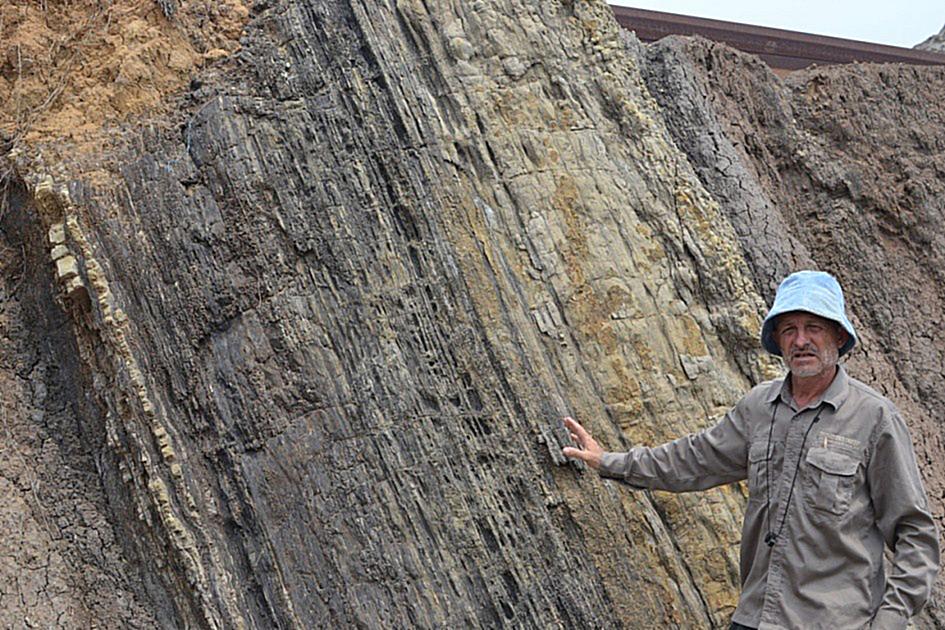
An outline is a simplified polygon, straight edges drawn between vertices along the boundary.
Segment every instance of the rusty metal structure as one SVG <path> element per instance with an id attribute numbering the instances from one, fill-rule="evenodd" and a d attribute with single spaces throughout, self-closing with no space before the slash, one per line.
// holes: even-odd
<path id="1" fill-rule="evenodd" d="M 825 65 L 858 62 L 889 63 L 903 63 L 919 65 L 945 65 L 945 54 L 778 29 L 619 6 L 611 6 L 617 20 L 624 28 L 635 32 L 638 38 L 645 42 L 651 42 L 669 35 L 695 35 L 723 43 L 743 51 L 757 55 L 776 71 L 791 71 L 814 65 Z"/>

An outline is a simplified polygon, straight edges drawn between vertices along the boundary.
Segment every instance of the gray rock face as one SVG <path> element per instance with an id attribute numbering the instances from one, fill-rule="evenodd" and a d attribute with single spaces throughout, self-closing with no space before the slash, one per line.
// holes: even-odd
<path id="1" fill-rule="evenodd" d="M 214 63 L 164 98 L 175 106 L 107 129 L 96 152 L 83 154 L 69 138 L 20 134 L 8 145 L 2 227 L 0 405 L 5 420 L 2 518 L 12 523 L 4 555 L 1 625 L 89 626 L 247 628 L 298 627 L 725 627 L 737 600 L 738 542 L 745 490 L 739 485 L 691 495 L 632 493 L 562 460 L 562 414 L 578 416 L 610 449 L 663 441 L 707 426 L 751 385 L 779 372 L 756 341 L 761 317 L 781 274 L 803 265 L 834 270 L 845 284 L 863 343 L 850 369 L 894 398 L 908 413 L 939 516 L 943 481 L 930 462 L 941 461 L 942 348 L 932 324 L 942 320 L 941 173 L 943 70 L 902 67 L 817 69 L 783 83 L 756 61 L 702 41 L 673 40 L 647 48 L 619 30 L 605 3 L 329 2 L 256 2 L 233 56 L 205 53 Z M 199 30 L 172 2 L 161 4 L 187 34 Z M 936 605 L 920 622 L 941 623 Z"/>
<path id="2" fill-rule="evenodd" d="M 931 36 L 922 42 L 913 47 L 917 49 L 928 50 L 938 52 L 945 52 L 945 26 L 939 33 Z"/>

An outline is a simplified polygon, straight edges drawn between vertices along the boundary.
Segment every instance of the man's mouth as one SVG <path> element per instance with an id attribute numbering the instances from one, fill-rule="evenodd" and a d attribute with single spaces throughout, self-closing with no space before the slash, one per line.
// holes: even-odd
<path id="1" fill-rule="evenodd" d="M 791 357 L 792 359 L 799 358 L 816 358 L 818 354 L 811 352 L 795 352 L 797 353 L 792 353 Z"/>

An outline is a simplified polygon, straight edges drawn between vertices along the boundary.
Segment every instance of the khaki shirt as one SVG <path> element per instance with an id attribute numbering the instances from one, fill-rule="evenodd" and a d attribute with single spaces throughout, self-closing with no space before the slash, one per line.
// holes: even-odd
<path id="1" fill-rule="evenodd" d="M 799 410 L 784 378 L 757 385 L 714 427 L 654 448 L 638 447 L 626 453 L 604 453 L 599 474 L 619 479 L 635 487 L 681 492 L 699 490 L 747 479 L 749 494 L 742 535 L 740 568 L 742 591 L 733 620 L 749 627 L 816 629 L 901 628 L 926 602 L 939 567 L 939 540 L 917 467 L 909 432 L 893 403 L 840 369 L 821 399 Z M 893 552 L 890 575 L 884 574 L 883 544 Z M 769 533 L 778 534 L 772 545 L 765 543 Z"/>

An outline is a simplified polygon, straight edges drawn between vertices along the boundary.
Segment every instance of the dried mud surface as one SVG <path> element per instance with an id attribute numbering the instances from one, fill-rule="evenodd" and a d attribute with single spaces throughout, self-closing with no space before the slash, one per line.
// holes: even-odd
<path id="1" fill-rule="evenodd" d="M 82 392 L 90 383 L 72 380 L 79 374 L 75 344 L 65 314 L 54 303 L 41 229 L 16 201 L 23 191 L 8 191 L 17 210 L 8 210 L 0 224 L 0 305 L 0 427 L 0 520 L 4 533 L 0 549 L 0 621 L 4 627 L 66 628 L 120 627 L 137 628 L 157 627 L 154 609 L 141 587 L 143 579 L 126 560 L 113 523 L 123 517 L 106 498 L 105 489 L 112 463 L 104 453 L 103 428 L 94 421 L 99 415 Z"/>
<path id="2" fill-rule="evenodd" d="M 780 370 L 757 346 L 759 323 L 780 275 L 808 264 L 830 269 L 844 281 L 863 344 L 851 360 L 851 371 L 893 397 L 909 416 L 937 514 L 942 516 L 941 349 L 931 324 L 942 320 L 941 75 L 924 68 L 860 66 L 807 72 L 782 82 L 757 61 L 700 41 L 680 40 L 644 47 L 619 29 L 603 2 L 263 1 L 247 4 L 162 1 L 124 3 L 4 3 L 0 28 L 5 189 L 0 217 L 0 386 L 2 520 L 22 535 L 5 538 L 0 569 L 0 625 L 247 628 L 334 627 L 726 627 L 737 598 L 737 548 L 745 491 L 740 485 L 689 495 L 629 492 L 561 459 L 560 415 L 577 415 L 612 449 L 657 442 L 707 426 L 750 386 Z M 938 601 L 918 623 L 941 628 Z M 21 72 L 22 51 L 36 63 Z"/>

